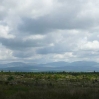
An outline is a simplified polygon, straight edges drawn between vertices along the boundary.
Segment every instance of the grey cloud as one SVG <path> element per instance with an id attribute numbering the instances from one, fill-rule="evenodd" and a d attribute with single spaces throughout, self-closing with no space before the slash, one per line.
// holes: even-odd
<path id="1" fill-rule="evenodd" d="M 7 15 L 6 10 L 4 9 L 0 11 L 0 20 L 3 21 Z"/>
<path id="2" fill-rule="evenodd" d="M 65 2 L 65 4 L 62 4 L 64 5 L 56 9 L 51 13 L 45 16 L 40 17 L 36 19 L 33 19 L 28 17 L 24 17 L 22 18 L 22 22 L 18 27 L 18 29 L 20 32 L 34 34 L 41 34 L 48 33 L 55 30 L 56 29 L 86 29 L 96 26 L 96 24 L 98 24 L 95 18 L 91 16 L 84 16 L 80 14 L 81 11 L 84 12 L 82 8 L 83 8 L 82 2 L 78 2 L 78 4 L 75 3 L 77 2 L 72 2 L 73 5 L 72 6 L 70 2 Z"/>
<path id="3" fill-rule="evenodd" d="M 18 39 L 20 38 L 8 39 L 4 38 L 0 38 L 0 41 L 2 44 L 3 45 L 10 49 L 15 50 L 20 50 L 29 48 L 36 47 L 45 46 L 47 43 L 41 40 L 25 40 L 25 42 L 22 38 Z"/>
<path id="4" fill-rule="evenodd" d="M 99 33 L 97 32 L 93 32 L 95 33 L 90 33 L 90 37 L 89 35 L 88 41 L 92 41 L 96 40 L 99 41 Z"/>
<path id="5" fill-rule="evenodd" d="M 88 1 L 80 0 L 55 0 L 57 4 L 53 6 L 51 12 L 47 13 L 45 9 L 44 14 L 39 13 L 39 11 L 36 13 L 38 17 L 35 18 L 31 16 L 36 14 L 32 13 L 31 12 L 35 10 L 35 12 L 39 9 L 29 10 L 31 11 L 29 13 L 24 6 L 24 9 L 21 9 L 21 5 L 19 9 L 18 8 L 18 4 L 22 4 L 21 3 L 20 3 L 16 4 L 14 0 L 13 3 L 11 0 L 7 1 L 8 0 L 0 0 L 0 6 L 4 6 L 4 9 L 1 11 L 0 9 L 0 25 L 5 25 L 12 29 L 9 33 L 5 33 L 5 37 L 6 37 L 6 35 L 12 34 L 16 37 L 14 39 L 12 38 L 8 38 L 10 39 L 4 38 L 0 38 L 0 43 L 7 49 L 8 49 L 12 50 L 13 54 L 12 55 L 18 59 L 23 58 L 29 58 L 33 56 L 34 56 L 34 60 L 36 61 L 35 56 L 39 54 L 43 57 L 37 59 L 40 61 L 44 62 L 46 58 L 47 61 L 49 61 L 53 57 L 54 57 L 54 54 L 62 54 L 66 52 L 73 52 L 73 55 L 78 56 L 75 58 L 86 58 L 86 57 L 90 59 L 90 57 L 92 58 L 96 58 L 99 53 L 92 53 L 92 51 L 96 52 L 92 48 L 91 52 L 89 51 L 82 51 L 80 48 L 82 44 L 86 44 L 87 42 L 96 40 L 99 41 L 98 32 L 99 30 L 97 30 L 97 34 L 95 27 L 99 27 L 99 14 L 96 10 L 96 9 L 92 11 L 95 7 L 98 8 L 97 6 L 92 6 L 92 10 L 89 4 L 92 3 L 92 5 L 95 5 L 98 0 L 92 1 L 94 0 L 86 0 Z M 23 39 L 27 36 L 28 37 L 32 35 L 37 34 L 45 35 L 47 37 L 40 39 L 29 39 L 25 40 Z M 47 57 L 50 57 L 49 60 L 47 60 Z M 2 5 L 1 1 L 4 1 Z M 69 34 L 68 31 L 69 31 L 72 30 Z M 58 6 L 56 8 L 56 5 L 60 5 Z M 29 14 L 25 13 L 27 11 Z M 4 3 L 9 3 L 10 4 L 6 4 Z M 63 29 L 64 30 L 65 34 L 64 32 L 63 34 Z M 14 6 L 13 4 L 15 4 L 15 8 Z M 83 38 L 87 38 L 86 40 Z M 20 0 L 24 2 L 25 1 Z M 65 30 L 69 30 L 67 31 L 65 31 Z"/>
<path id="6" fill-rule="evenodd" d="M 39 54 L 47 54 L 58 53 L 62 53 L 66 52 L 66 48 L 65 50 L 61 49 L 57 49 L 48 47 L 49 48 L 45 48 L 39 49 L 36 51 L 38 55 Z"/>
<path id="7" fill-rule="evenodd" d="M 5 13 L 0 11 L 0 20 L 2 21 L 6 15 L 7 14 L 3 14 Z"/>
<path id="8" fill-rule="evenodd" d="M 61 54 L 67 52 L 73 51 L 77 45 L 76 46 L 72 44 L 71 45 L 65 44 L 66 45 L 61 44 L 61 41 L 60 44 L 56 44 L 55 46 L 45 47 L 37 49 L 36 53 L 37 51 L 37 54 L 53 54 L 51 53 Z"/>
<path id="9" fill-rule="evenodd" d="M 86 58 L 91 59 L 89 58 L 93 59 L 96 59 L 99 55 L 99 51 L 94 52 L 89 50 L 87 51 L 76 51 L 72 53 L 77 56 L 79 58 Z"/>
<path id="10" fill-rule="evenodd" d="M 0 0 L 0 20 L 2 21 L 7 17 L 8 13 L 8 8 L 7 10 L 3 3 L 4 0 Z"/>
<path id="11" fill-rule="evenodd" d="M 14 57 L 23 58 L 27 58 L 33 56 L 35 54 L 34 51 L 31 50 L 31 49 L 27 49 L 23 51 L 14 51 L 13 54 Z"/>
<path id="12" fill-rule="evenodd" d="M 23 23 L 18 26 L 18 30 L 21 32 L 31 34 L 43 34 L 48 33 L 57 29 L 64 29 L 62 30 L 67 29 L 86 29 L 90 28 L 95 24 L 93 23 L 94 21 L 90 19 L 76 19 L 76 17 L 74 17 L 71 15 L 72 16 L 71 19 L 69 15 L 67 18 L 60 14 L 61 15 L 56 15 L 54 18 L 53 16 L 51 17 L 45 16 L 47 17 L 42 17 L 38 19 L 34 20 L 36 19 L 26 18 L 21 19 L 23 20 Z"/>
<path id="13" fill-rule="evenodd" d="M 50 31 L 51 30 L 48 25 L 49 25 L 49 21 L 48 23 L 47 20 L 43 18 L 42 20 L 41 18 L 37 20 L 29 18 L 24 18 L 22 19 L 23 23 L 18 26 L 18 30 L 21 32 L 27 33 L 30 34 L 28 33 L 33 34 L 39 33 L 42 34 L 46 32 L 46 31 Z"/>

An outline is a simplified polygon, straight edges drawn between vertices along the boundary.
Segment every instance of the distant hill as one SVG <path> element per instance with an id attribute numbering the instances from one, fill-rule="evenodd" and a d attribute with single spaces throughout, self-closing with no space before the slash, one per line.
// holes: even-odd
<path id="1" fill-rule="evenodd" d="M 98 71 L 99 73 L 99 63 L 91 61 L 78 61 L 70 63 L 62 61 L 58 61 L 60 62 L 55 62 L 43 64 L 34 64 L 36 63 L 32 64 L 25 63 L 19 62 L 15 62 L 4 64 L 0 64 L 0 70 L 7 71 L 11 70 L 9 71 L 15 71 L 28 72 L 32 72 L 47 71 L 56 71 L 56 72 L 60 71 L 64 71 L 71 72 L 69 71 L 76 72 L 83 72 L 94 71 Z"/>

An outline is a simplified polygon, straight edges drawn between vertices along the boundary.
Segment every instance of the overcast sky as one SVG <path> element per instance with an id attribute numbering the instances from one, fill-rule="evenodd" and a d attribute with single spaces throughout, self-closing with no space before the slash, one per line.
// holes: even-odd
<path id="1" fill-rule="evenodd" d="M 92 61 L 99 61 L 99 0 L 17 0 L 0 0 L 0 61 L 1 63 L 17 61 L 25 62 L 29 62 L 44 63 L 56 61 L 64 61 L 68 62 L 85 60 Z"/>

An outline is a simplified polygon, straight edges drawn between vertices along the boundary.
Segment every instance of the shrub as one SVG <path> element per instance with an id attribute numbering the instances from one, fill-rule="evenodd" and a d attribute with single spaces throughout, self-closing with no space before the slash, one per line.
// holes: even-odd
<path id="1" fill-rule="evenodd" d="M 9 81 L 15 80 L 14 79 L 14 77 L 12 76 L 10 76 L 6 79 Z"/>

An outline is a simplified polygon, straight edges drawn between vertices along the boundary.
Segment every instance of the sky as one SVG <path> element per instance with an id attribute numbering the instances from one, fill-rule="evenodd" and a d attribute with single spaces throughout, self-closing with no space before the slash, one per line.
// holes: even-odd
<path id="1" fill-rule="evenodd" d="M 0 0 L 0 63 L 12 62 L 16 61 L 34 63 L 44 63 L 60 61 L 72 62 L 75 61 L 94 61 L 98 62 L 99 60 L 99 0 L 17 0 Z"/>

